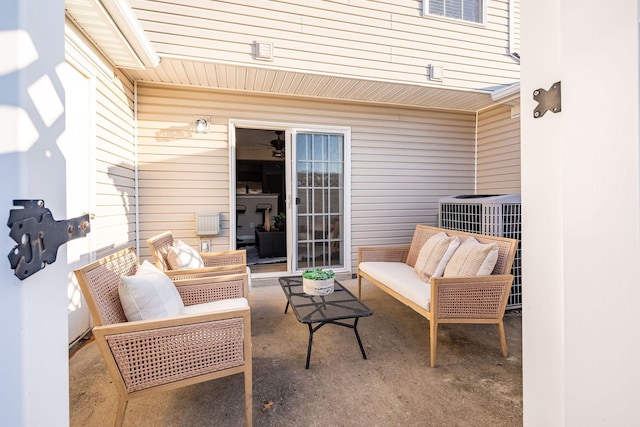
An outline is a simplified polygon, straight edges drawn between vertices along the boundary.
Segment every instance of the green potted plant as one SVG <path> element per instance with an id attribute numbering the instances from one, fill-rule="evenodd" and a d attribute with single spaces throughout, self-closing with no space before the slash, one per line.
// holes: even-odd
<path id="1" fill-rule="evenodd" d="M 321 268 L 317 268 L 315 269 L 305 270 L 302 275 L 303 281 L 303 290 L 306 294 L 315 295 L 326 295 L 331 294 L 334 290 L 334 279 L 335 273 L 331 270 L 325 270 Z"/>
<path id="2" fill-rule="evenodd" d="M 277 229 L 281 231 L 285 230 L 286 224 L 286 216 L 284 212 L 280 212 L 279 214 L 274 217 L 274 225 Z"/>

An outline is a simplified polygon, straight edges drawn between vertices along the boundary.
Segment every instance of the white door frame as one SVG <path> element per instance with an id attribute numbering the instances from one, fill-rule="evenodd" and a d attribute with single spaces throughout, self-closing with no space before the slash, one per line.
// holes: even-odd
<path id="1" fill-rule="evenodd" d="M 344 192 L 343 197 L 343 222 L 344 232 L 342 237 L 343 241 L 342 252 L 343 262 L 343 266 L 340 268 L 331 267 L 338 272 L 350 271 L 351 267 L 351 209 L 350 202 L 351 198 L 350 183 L 350 159 L 350 128 L 322 127 L 296 127 L 287 132 L 288 152 L 292 154 L 288 159 L 289 166 L 287 170 L 290 176 L 287 176 L 287 207 L 288 213 L 293 213 L 294 206 L 289 203 L 297 198 L 292 185 L 296 171 L 295 165 L 297 156 L 296 153 L 295 140 L 296 134 L 315 133 L 339 134 L 343 135 Z M 297 219 L 297 215 L 287 215 L 287 226 L 297 232 L 298 228 Z M 297 260 L 298 254 L 298 243 L 291 235 L 292 250 L 292 258 Z M 305 270 L 299 268 L 294 273 L 301 273 Z"/>
<path id="2" fill-rule="evenodd" d="M 234 214 L 236 207 L 235 195 L 236 189 L 236 140 L 235 136 L 237 128 L 266 129 L 277 129 L 285 131 L 286 153 L 285 161 L 286 187 L 287 230 L 294 230 L 294 225 L 292 217 L 292 188 L 293 170 L 292 163 L 296 160 L 289 154 L 293 152 L 293 145 L 292 136 L 294 132 L 315 132 L 342 133 L 344 137 L 344 175 L 345 180 L 344 191 L 344 268 L 334 270 L 338 272 L 351 272 L 351 266 L 351 135 L 351 128 L 342 126 L 316 125 L 303 124 L 290 122 L 271 122 L 235 119 L 230 119 L 228 126 L 229 154 L 229 237 L 229 247 L 234 249 L 236 237 L 236 219 Z M 254 274 L 251 276 L 258 278 L 276 277 L 293 273 L 293 257 L 297 255 L 297 248 L 294 233 L 287 232 L 287 272 L 278 272 Z"/>
<path id="3" fill-rule="evenodd" d="M 65 156 L 67 175 L 67 207 L 66 218 L 76 217 L 82 214 L 95 212 L 96 197 L 95 111 L 95 77 L 89 71 L 68 57 L 65 66 L 70 71 L 69 76 L 75 80 L 62 82 L 71 87 L 65 87 L 66 100 L 65 115 L 67 123 L 66 129 L 59 141 L 60 150 Z M 67 243 L 68 282 L 67 287 L 69 345 L 83 336 L 91 329 L 91 318 L 87 304 L 72 271 L 95 260 L 95 230 L 85 237 Z M 68 107 L 81 103 L 85 105 L 76 109 L 80 116 L 71 114 L 74 110 Z M 72 96 L 87 97 L 83 99 L 68 99 Z M 76 94 L 76 89 L 85 90 Z"/>

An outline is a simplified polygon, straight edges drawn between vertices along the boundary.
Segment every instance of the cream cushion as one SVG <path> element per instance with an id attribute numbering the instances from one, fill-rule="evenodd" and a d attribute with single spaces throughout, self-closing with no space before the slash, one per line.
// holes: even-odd
<path id="1" fill-rule="evenodd" d="M 445 270 L 445 267 L 460 244 L 459 237 L 448 237 L 445 232 L 439 232 L 428 239 L 422 247 L 418 255 L 414 268 L 419 277 L 426 282 L 430 281 L 431 277 L 441 277 Z"/>
<path id="2" fill-rule="evenodd" d="M 204 263 L 198 251 L 197 251 L 190 246 L 179 240 L 174 243 L 174 245 L 169 248 L 167 255 L 167 261 L 171 270 L 192 269 L 204 267 Z"/>
<path id="3" fill-rule="evenodd" d="M 372 261 L 370 262 L 361 262 L 358 266 L 359 270 L 379 282 L 384 284 L 389 289 L 421 307 L 429 310 L 430 304 L 430 289 L 431 283 L 422 281 L 415 271 L 413 267 L 403 262 Z"/>
<path id="4" fill-rule="evenodd" d="M 120 299 L 126 318 L 130 321 L 154 319 L 180 315 L 184 308 L 183 302 L 173 282 L 152 264 L 145 260 L 133 276 L 122 276 L 118 289 Z"/>
<path id="5" fill-rule="evenodd" d="M 233 298 L 192 305 L 184 307 L 183 314 L 203 314 L 231 310 L 235 310 L 249 307 L 248 300 L 242 297 L 240 298 Z"/>
<path id="6" fill-rule="evenodd" d="M 444 273 L 444 277 L 458 277 L 481 276 L 486 276 L 491 274 L 497 261 L 499 253 L 496 243 L 485 244 L 481 244 L 474 237 L 469 237 L 460 245 L 451 258 L 446 267 Z"/>

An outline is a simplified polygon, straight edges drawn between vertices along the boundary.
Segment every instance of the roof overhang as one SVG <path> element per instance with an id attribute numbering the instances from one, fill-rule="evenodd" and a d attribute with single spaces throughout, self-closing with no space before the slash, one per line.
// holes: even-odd
<path id="1" fill-rule="evenodd" d="M 520 99 L 520 82 L 516 82 L 497 89 L 491 92 L 491 97 L 494 102 L 498 104 L 515 105 L 519 103 Z"/>
<path id="2" fill-rule="evenodd" d="M 124 0 L 65 0 L 65 8 L 67 16 L 85 33 L 116 67 L 126 69 L 136 69 L 140 70 L 146 67 L 156 67 L 161 60 L 143 30 L 128 2 Z"/>
<path id="3" fill-rule="evenodd" d="M 272 65 L 215 62 L 200 58 L 163 55 L 162 61 L 146 35 L 127 0 L 65 0 L 66 13 L 105 55 L 114 66 L 125 70 L 132 80 L 143 83 L 202 88 L 243 93 L 288 97 L 294 97 L 414 108 L 477 112 L 498 104 L 515 105 L 519 100 L 519 82 L 498 88 L 492 87 L 481 89 L 463 89 L 443 86 L 433 82 L 415 83 L 404 81 L 377 80 L 353 76 L 324 74 L 309 70 L 279 68 Z"/>
<path id="4" fill-rule="evenodd" d="M 492 98 L 493 88 L 485 90 L 468 90 L 381 80 L 364 79 L 351 76 L 328 75 L 293 70 L 212 62 L 174 57 L 163 57 L 158 67 L 152 69 L 132 70 L 127 73 L 138 82 L 184 86 L 254 94 L 262 94 L 275 96 L 294 97 L 408 107 L 475 112 L 496 104 Z"/>

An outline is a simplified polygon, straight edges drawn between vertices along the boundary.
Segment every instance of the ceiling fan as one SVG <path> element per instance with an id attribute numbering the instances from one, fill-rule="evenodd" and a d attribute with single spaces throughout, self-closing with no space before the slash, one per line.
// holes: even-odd
<path id="1" fill-rule="evenodd" d="M 270 144 L 271 144 L 273 148 L 272 157 L 277 158 L 284 158 L 285 156 L 285 141 L 281 139 L 281 137 L 283 133 L 283 131 L 279 130 L 275 131 L 275 132 L 277 136 L 277 139 L 271 141 Z"/>

